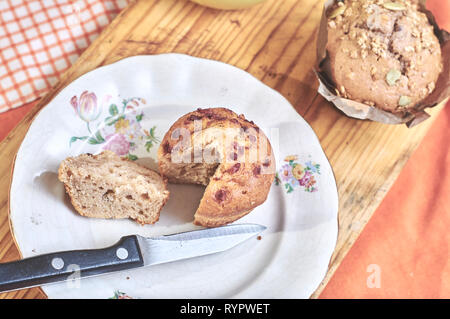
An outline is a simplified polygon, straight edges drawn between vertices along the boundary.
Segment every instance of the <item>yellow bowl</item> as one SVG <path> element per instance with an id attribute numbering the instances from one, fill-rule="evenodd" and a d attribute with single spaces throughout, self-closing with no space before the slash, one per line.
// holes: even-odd
<path id="1" fill-rule="evenodd" d="M 202 5 L 218 9 L 232 10 L 237 9 L 242 9 L 247 8 L 259 3 L 263 2 L 265 0 L 190 0 L 192 1 Z"/>

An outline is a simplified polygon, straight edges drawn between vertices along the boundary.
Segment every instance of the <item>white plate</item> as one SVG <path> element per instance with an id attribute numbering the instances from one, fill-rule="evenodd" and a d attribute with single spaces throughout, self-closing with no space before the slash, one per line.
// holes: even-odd
<path id="1" fill-rule="evenodd" d="M 325 275 L 337 238 L 338 195 L 332 170 L 313 130 L 295 111 L 285 98 L 244 71 L 223 63 L 176 54 L 129 57 L 128 58 L 85 74 L 62 90 L 35 118 L 17 154 L 10 194 L 10 217 L 14 235 L 23 257 L 63 250 L 98 248 L 114 244 L 122 235 L 133 234 L 148 236 L 174 233 L 198 228 L 191 223 L 196 208 L 202 195 L 203 188 L 189 185 L 170 185 L 170 200 L 161 213 L 160 221 L 154 225 L 141 226 L 130 220 L 107 220 L 86 218 L 75 213 L 57 177 L 58 166 L 64 158 L 86 152 L 95 153 L 109 147 L 122 155 L 127 155 L 152 168 L 156 168 L 156 151 L 165 132 L 178 117 L 199 107 L 225 106 L 253 121 L 264 131 L 271 141 L 276 156 L 279 181 L 272 186 L 267 201 L 236 223 L 252 222 L 268 226 L 261 238 L 249 240 L 230 250 L 223 253 L 140 269 L 45 286 L 43 290 L 51 298 L 274 298 L 308 298 L 317 287 Z M 96 95 L 97 107 L 89 112 L 75 109 L 71 102 L 76 100 L 79 106 Z"/>

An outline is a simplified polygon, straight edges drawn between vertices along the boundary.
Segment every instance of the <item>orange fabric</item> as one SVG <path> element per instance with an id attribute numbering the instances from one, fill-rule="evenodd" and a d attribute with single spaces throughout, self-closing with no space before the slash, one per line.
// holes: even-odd
<path id="1" fill-rule="evenodd" d="M 390 190 L 320 296 L 320 298 L 450 298 L 450 215 L 450 129 L 450 103 L 448 103 L 437 119 L 418 149 L 413 154 Z M 379 287 L 372 281 L 377 271 L 379 275 Z"/>
<path id="2" fill-rule="evenodd" d="M 0 114 L 0 143 L 7 135 L 20 121 L 31 109 L 38 101 L 38 100 L 35 101 L 24 105 L 24 106 L 17 108 L 11 110 Z"/>
<path id="3" fill-rule="evenodd" d="M 427 8 L 431 11 L 432 11 L 435 17 L 438 24 L 441 28 L 446 30 L 449 31 L 450 29 L 450 0 L 428 0 L 427 3 Z"/>
<path id="4" fill-rule="evenodd" d="M 408 162 L 391 189 L 388 193 L 320 296 L 320 298 L 450 298 L 450 214 L 450 102 L 448 102 L 423 141 Z M 450 31 L 450 0 L 429 0 L 426 5 L 434 14 L 439 25 Z"/>

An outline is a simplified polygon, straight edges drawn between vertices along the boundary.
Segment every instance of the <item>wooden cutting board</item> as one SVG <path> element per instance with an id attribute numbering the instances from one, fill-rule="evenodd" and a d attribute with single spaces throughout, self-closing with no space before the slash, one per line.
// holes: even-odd
<path id="1" fill-rule="evenodd" d="M 0 145 L 0 261 L 5 262 L 20 258 L 9 229 L 8 214 L 8 195 L 11 167 L 18 148 L 34 116 L 64 87 L 83 74 L 98 67 L 134 55 L 174 52 L 226 62 L 247 71 L 282 94 L 308 122 L 317 134 L 334 170 L 339 193 L 339 235 L 336 249 L 331 259 L 328 273 L 312 297 L 318 296 L 397 177 L 402 168 L 427 131 L 443 105 L 437 107 L 430 111 L 432 117 L 420 125 L 410 129 L 403 125 L 393 126 L 348 118 L 317 94 L 318 83 L 312 69 L 315 59 L 316 40 L 323 1 L 309 0 L 269 0 L 250 9 L 238 11 L 223 11 L 206 8 L 184 0 L 141 0 L 132 2 L 112 23 L 63 76 L 60 81 L 21 122 Z M 41 289 L 36 288 L 1 294 L 0 298 L 46 298 Z"/>

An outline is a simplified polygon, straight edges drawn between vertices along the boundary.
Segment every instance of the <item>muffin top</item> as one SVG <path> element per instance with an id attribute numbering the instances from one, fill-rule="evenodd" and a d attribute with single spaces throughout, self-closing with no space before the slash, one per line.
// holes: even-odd
<path id="1" fill-rule="evenodd" d="M 385 110 L 392 113 L 406 113 L 433 91 L 442 68 L 441 47 L 425 14 L 418 10 L 418 0 L 397 0 L 393 1 L 383 0 L 345 0 L 336 2 L 327 12 L 328 22 L 328 37 L 327 48 L 332 76 L 340 96 Z"/>

